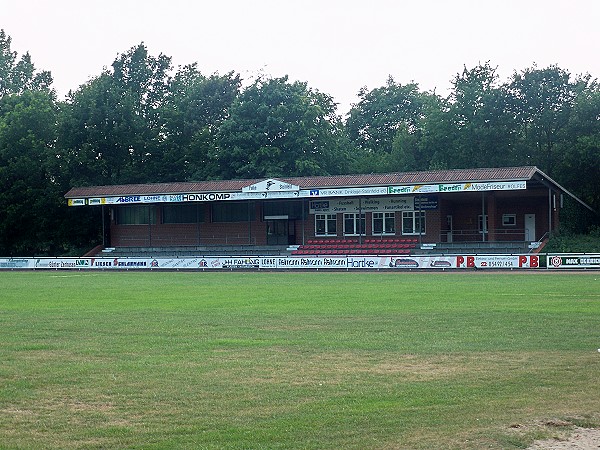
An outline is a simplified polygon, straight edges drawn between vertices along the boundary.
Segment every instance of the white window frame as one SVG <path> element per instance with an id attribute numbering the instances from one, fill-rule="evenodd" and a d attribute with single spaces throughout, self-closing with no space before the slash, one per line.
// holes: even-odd
<path id="1" fill-rule="evenodd" d="M 426 211 L 402 211 L 402 235 L 426 235 Z M 405 224 L 405 219 L 412 220 L 412 226 L 411 231 L 406 231 L 404 224 Z M 421 232 L 417 227 L 417 222 L 420 216 Z"/>
<path id="2" fill-rule="evenodd" d="M 395 235 L 395 212 L 372 212 L 372 235 Z M 381 232 L 376 232 L 375 229 L 376 229 L 375 222 L 377 221 L 381 221 Z M 390 218 L 391 220 L 391 229 L 386 228 L 386 224 Z"/>
<path id="3" fill-rule="evenodd" d="M 505 227 L 516 227 L 516 214 L 503 214 L 502 217 L 502 225 Z"/>
<path id="4" fill-rule="evenodd" d="M 352 236 L 365 235 L 366 231 L 366 214 L 364 213 L 361 214 L 357 213 L 344 213 L 343 218 L 343 228 L 344 236 Z M 353 230 L 347 230 L 346 227 L 347 219 L 352 220 L 353 226 Z M 362 223 L 362 234 L 360 229 L 361 221 Z"/>
<path id="5" fill-rule="evenodd" d="M 337 236 L 337 214 L 315 214 L 315 236 Z M 320 220 L 324 220 L 325 224 L 325 233 L 319 233 L 317 223 Z M 330 230 L 329 224 L 332 220 L 335 224 L 335 230 Z"/>

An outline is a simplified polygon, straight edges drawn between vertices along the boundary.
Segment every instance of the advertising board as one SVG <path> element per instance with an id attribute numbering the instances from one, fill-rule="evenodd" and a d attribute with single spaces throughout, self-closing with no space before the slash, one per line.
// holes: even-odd
<path id="1" fill-rule="evenodd" d="M 0 269 L 22 269 L 33 268 L 33 259 L 21 258 L 17 259 L 9 258 L 0 258 Z"/>
<path id="2" fill-rule="evenodd" d="M 600 269 L 600 254 L 549 254 L 547 258 L 547 269 Z"/>
<path id="3" fill-rule="evenodd" d="M 431 193 L 524 190 L 527 186 L 525 181 L 473 183 L 435 184 L 337 188 L 319 189 L 301 189 L 297 186 L 276 180 L 270 179 L 244 188 L 240 191 L 167 194 L 114 196 L 83 199 L 68 199 L 68 206 L 141 204 L 203 202 L 270 199 L 318 198 L 335 197 L 378 196 L 390 196 L 417 195 Z M 432 209 L 437 208 L 437 201 L 433 196 L 429 201 L 423 200 L 421 205 L 422 209 Z"/>
<path id="4" fill-rule="evenodd" d="M 76 258 L 0 258 L 0 270 L 30 269 L 73 270 L 253 270 L 294 269 L 306 270 L 315 269 L 368 270 L 410 270 L 483 269 L 542 269 L 540 255 L 534 254 L 510 255 L 495 254 L 493 255 L 410 255 L 364 256 L 360 255 L 304 257 L 296 256 L 224 256 L 206 257 L 202 256 L 182 258 L 143 258 L 121 257 Z M 548 256 L 548 269 L 600 269 L 600 254 L 553 254 Z"/>
<path id="5" fill-rule="evenodd" d="M 539 268 L 540 264 L 540 260 L 539 255 L 466 255 L 464 256 L 457 256 L 456 267 L 459 268 L 496 269 L 512 269 L 535 268 Z"/>

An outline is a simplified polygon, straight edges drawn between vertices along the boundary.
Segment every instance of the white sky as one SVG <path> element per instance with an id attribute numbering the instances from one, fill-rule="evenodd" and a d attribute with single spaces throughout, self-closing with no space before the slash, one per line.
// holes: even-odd
<path id="1" fill-rule="evenodd" d="M 540 69 L 554 63 L 575 75 L 585 73 L 600 77 L 600 0 L 295 0 L 167 0 L 0 0 L 0 26 L 12 39 L 12 49 L 20 55 L 29 51 L 37 68 L 51 71 L 60 98 L 110 66 L 116 56 L 143 41 L 153 57 L 162 53 L 172 58 L 175 67 L 196 62 L 204 75 L 234 71 L 248 79 L 259 73 L 278 77 L 288 74 L 291 80 L 306 81 L 310 87 L 329 94 L 340 104 L 340 113 L 346 113 L 351 103 L 358 102 L 357 93 L 362 86 L 372 89 L 383 85 L 390 74 L 399 83 L 417 82 L 422 90 L 433 90 L 446 97 L 452 79 L 465 65 L 469 68 L 487 61 L 497 67 L 502 82 L 512 74 L 537 64 Z"/>

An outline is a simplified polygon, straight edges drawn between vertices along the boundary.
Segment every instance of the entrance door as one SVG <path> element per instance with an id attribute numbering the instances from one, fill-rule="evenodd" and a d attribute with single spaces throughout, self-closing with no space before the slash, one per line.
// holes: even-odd
<path id="1" fill-rule="evenodd" d="M 267 220 L 267 245 L 288 245 L 290 240 L 289 230 L 290 226 L 289 220 L 285 219 L 273 220 Z"/>
<path id="2" fill-rule="evenodd" d="M 531 242 L 536 241 L 536 237 L 535 226 L 536 228 L 535 214 L 525 214 L 525 241 L 527 241 Z"/>
<path id="3" fill-rule="evenodd" d="M 446 230 L 447 234 L 447 243 L 452 243 L 453 241 L 453 216 L 448 214 L 447 219 L 447 226 Z"/>

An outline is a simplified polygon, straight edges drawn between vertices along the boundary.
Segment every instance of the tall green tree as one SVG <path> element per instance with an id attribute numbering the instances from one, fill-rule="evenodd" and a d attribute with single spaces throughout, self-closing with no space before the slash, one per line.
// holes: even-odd
<path id="1" fill-rule="evenodd" d="M 600 184 L 597 179 L 600 169 L 600 84 L 589 76 L 580 78 L 586 85 L 577 96 L 565 132 L 569 136 L 568 143 L 563 147 L 560 166 L 555 175 L 556 179 L 566 186 L 598 212 L 597 221 L 600 222 Z"/>
<path id="2" fill-rule="evenodd" d="M 217 153 L 217 133 L 221 125 L 229 116 L 229 109 L 239 93 L 241 82 L 240 76 L 232 72 L 222 76 L 216 73 L 208 77 L 202 75 L 195 64 L 180 68 L 170 82 L 169 91 L 163 110 L 165 125 L 165 148 L 159 170 L 164 181 L 179 180 L 194 180 L 215 178 L 221 174 L 216 157 Z"/>
<path id="3" fill-rule="evenodd" d="M 54 168 L 56 134 L 57 108 L 52 94 L 48 92 L 27 90 L 17 95 L 6 96 L 0 100 L 0 255 L 19 255 L 48 254 L 61 249 L 57 234 L 64 212 L 62 194 Z"/>
<path id="4" fill-rule="evenodd" d="M 346 170 L 347 160 L 343 155 L 341 145 L 341 122 L 335 111 L 335 106 L 332 97 L 309 88 L 306 83 L 298 82 L 290 83 L 287 77 L 270 79 L 258 79 L 241 93 L 231 108 L 229 116 L 223 123 L 219 131 L 219 152 L 218 157 L 222 178 L 247 178 L 271 176 L 302 176 L 339 173 Z"/>
<path id="5" fill-rule="evenodd" d="M 61 134 L 62 157 L 70 168 L 73 185 L 92 184 L 112 184 L 156 181 L 160 173 L 158 169 L 164 149 L 164 121 L 161 110 L 169 88 L 170 58 L 163 55 L 156 57 L 150 56 L 143 42 L 120 56 L 112 63 L 112 70 L 107 69 L 100 75 L 82 86 L 76 92 L 71 92 L 67 101 Z"/>
<path id="6" fill-rule="evenodd" d="M 430 95 L 420 91 L 416 82 L 404 85 L 398 83 L 390 76 L 384 86 L 370 90 L 363 88 L 358 92 L 359 102 L 351 108 L 345 124 L 349 138 L 356 148 L 356 170 L 363 172 L 380 172 L 405 169 L 397 166 L 404 161 L 411 161 L 411 155 L 405 154 L 401 157 L 391 155 L 399 146 L 398 142 L 394 143 L 398 135 L 406 138 L 405 142 L 414 141 L 414 135 L 418 130 L 422 121 Z"/>
<path id="7" fill-rule="evenodd" d="M 446 169 L 452 165 L 451 149 L 455 149 L 456 129 L 449 113 L 450 108 L 448 100 L 436 95 L 429 95 L 426 99 L 422 116 L 415 128 L 411 131 L 404 126 L 397 132 L 393 142 L 390 158 L 390 170 L 399 171 Z"/>
<path id="8" fill-rule="evenodd" d="M 579 93 L 585 88 L 585 81 L 580 79 L 572 80 L 569 72 L 554 65 L 540 70 L 535 66 L 514 74 L 508 86 L 509 92 L 512 97 L 512 111 L 519 123 L 519 131 L 521 146 L 519 151 L 523 162 L 537 166 L 549 173 L 554 173 L 561 163 L 562 156 L 561 147 L 573 137 L 568 135 L 567 128 Z"/>
<path id="9" fill-rule="evenodd" d="M 57 122 L 58 108 L 54 93 L 51 89 L 52 79 L 49 71 L 37 71 L 28 53 L 20 57 L 11 48 L 11 38 L 0 29 L 0 255 L 15 255 L 50 254 L 61 249 L 63 242 L 59 231 L 62 227 L 64 208 L 56 155 Z"/>
<path id="10" fill-rule="evenodd" d="M 390 75 L 385 86 L 369 91 L 365 88 L 361 89 L 358 94 L 359 102 L 352 107 L 346 122 L 350 139 L 363 149 L 368 149 L 374 152 L 391 152 L 393 141 L 397 131 L 403 127 L 410 132 L 416 128 L 423 112 L 425 99 L 424 94 L 420 92 L 416 82 L 405 85 L 397 84 Z"/>
<path id="11" fill-rule="evenodd" d="M 449 168 L 478 167 L 492 167 L 513 165 L 516 158 L 515 140 L 516 136 L 516 122 L 510 108 L 509 96 L 505 85 L 499 83 L 499 78 L 496 72 L 496 68 L 487 63 L 477 65 L 471 69 L 466 68 L 454 78 L 452 91 L 449 98 L 450 106 L 448 112 L 454 127 L 454 145 L 444 157 Z"/>
<path id="12" fill-rule="evenodd" d="M 12 40 L 4 31 L 0 29 L 0 98 L 10 94 L 19 94 L 29 90 L 34 90 L 49 91 L 53 80 L 49 71 L 37 71 L 28 52 L 18 58 L 18 53 L 11 49 L 11 44 Z"/>

